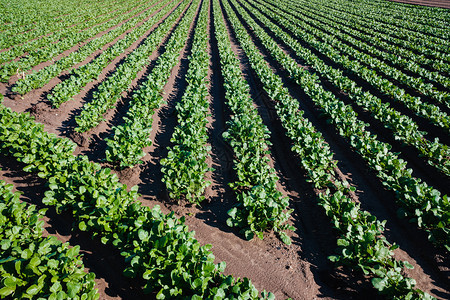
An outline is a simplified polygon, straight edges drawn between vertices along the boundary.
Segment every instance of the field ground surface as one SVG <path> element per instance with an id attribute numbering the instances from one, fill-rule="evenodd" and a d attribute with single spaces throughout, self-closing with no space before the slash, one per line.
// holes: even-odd
<path id="1" fill-rule="evenodd" d="M 402 266 L 398 274 L 415 281 L 414 287 L 438 299 L 450 299 L 450 204 L 445 195 L 450 195 L 450 1 L 391 1 L 198 0 L 112 1 L 58 1 L 40 8 L 39 1 L 10 0 L 10 5 L 0 4 L 0 67 L 2 104 L 18 113 L 28 113 L 49 132 L 76 143 L 75 156 L 85 155 L 91 161 L 111 170 L 128 189 L 138 185 L 139 199 L 143 206 L 160 206 L 163 213 L 182 217 L 201 245 L 211 244 L 216 263 L 226 262 L 225 275 L 249 279 L 258 290 L 271 292 L 279 299 L 384 299 L 404 295 L 400 289 L 388 294 L 378 293 L 374 278 L 381 275 L 372 270 L 366 272 L 352 259 L 331 262 L 330 256 L 342 257 L 347 241 L 355 248 L 366 247 L 363 227 L 357 227 L 358 217 L 374 224 L 373 217 L 386 223 L 370 242 L 388 248 L 398 245 L 387 252 L 386 261 L 407 261 L 413 268 Z M 43 233 L 80 247 L 86 270 L 95 273 L 100 299 L 154 299 L 157 293 L 143 293 L 144 279 L 133 279 L 122 275 L 127 265 L 119 250 L 73 225 L 79 221 L 70 209 L 62 212 L 41 202 L 50 186 L 48 181 L 24 170 L 26 163 L 14 157 L 1 136 L 0 179 L 14 185 L 14 191 L 21 192 L 20 200 L 47 209 Z M 176 183 L 183 175 L 177 175 L 169 187 L 169 167 L 174 172 L 200 174 L 198 204 L 190 202 L 186 192 L 177 197 Z M 203 141 L 182 153 L 195 157 L 183 169 L 161 164 L 180 147 L 187 147 L 189 137 Z M 267 195 L 273 190 L 277 195 L 253 209 L 240 202 L 248 194 L 262 187 Z M 243 228 L 255 235 L 250 241 L 237 225 L 230 227 L 229 213 L 235 206 L 244 215 Z M 336 205 L 321 199 L 341 195 L 356 207 L 349 213 L 343 208 L 326 211 L 326 207 Z M 261 229 L 249 230 L 248 211 L 270 224 Z M 146 99 L 153 95 L 155 103 L 142 102 L 146 107 L 141 116 L 131 111 L 138 106 L 139 95 Z M 277 228 L 274 221 L 266 221 L 279 211 L 286 212 L 287 221 Z M 111 160 L 112 140 L 116 141 L 122 155 Z M 201 117 L 192 117 L 187 123 L 199 121 L 189 130 L 182 118 L 193 115 L 198 109 Z M 137 163 L 131 157 L 130 143 L 138 146 Z M 282 99 L 291 99 L 296 106 L 287 112 Z M 227 68 L 226 59 L 232 56 L 238 68 Z M 292 130 L 293 118 L 307 120 Z M 275 214 L 272 208 L 281 199 L 287 199 L 287 205 L 278 204 Z M 141 141 L 132 130 L 145 132 Z M 92 20 L 82 13 L 91 8 Z M 379 263 L 363 261 L 369 265 L 377 269 Z M 229 41 L 222 42 L 221 29 Z M 344 214 L 351 214 L 350 221 L 345 221 Z M 131 131 L 120 136 L 119 129 Z M 282 242 L 285 236 L 284 231 L 291 244 Z"/>

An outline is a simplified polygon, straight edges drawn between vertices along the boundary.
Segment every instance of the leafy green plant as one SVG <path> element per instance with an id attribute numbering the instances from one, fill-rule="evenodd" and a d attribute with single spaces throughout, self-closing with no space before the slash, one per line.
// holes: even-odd
<path id="1" fill-rule="evenodd" d="M 19 192 L 11 193 L 12 185 L 7 185 L 4 181 L 0 181 L 0 274 L 1 278 L 0 285 L 0 298 L 21 299 L 27 298 L 68 299 L 98 299 L 99 295 L 94 282 L 95 274 L 85 272 L 79 252 L 79 246 L 69 247 L 69 243 L 63 243 L 52 236 L 43 238 L 43 223 L 44 209 L 36 211 L 36 207 L 19 201 Z"/>

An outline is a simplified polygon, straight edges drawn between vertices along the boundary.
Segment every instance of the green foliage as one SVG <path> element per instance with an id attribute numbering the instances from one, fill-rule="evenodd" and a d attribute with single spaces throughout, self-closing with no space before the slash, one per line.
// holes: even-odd
<path id="1" fill-rule="evenodd" d="M 168 189 L 171 198 L 178 199 L 184 198 L 191 202 L 199 204 L 204 198 L 203 194 L 206 188 L 212 182 L 204 180 L 206 172 L 211 170 L 206 162 L 211 147 L 206 145 L 208 137 L 206 127 L 208 123 L 207 117 L 209 104 L 207 80 L 209 65 L 209 57 L 207 51 L 208 35 L 207 37 L 208 10 L 209 2 L 204 1 L 202 5 L 197 22 L 189 62 L 189 68 L 186 77 L 188 85 L 180 102 L 175 105 L 178 116 L 178 123 L 170 141 L 175 145 L 169 148 L 168 156 L 161 161 L 163 176 L 162 180 Z M 178 47 L 185 45 L 182 41 Z"/>
<path id="2" fill-rule="evenodd" d="M 14 156 L 26 164 L 25 170 L 39 172 L 40 177 L 47 179 L 50 190 L 46 191 L 43 201 L 46 205 L 55 206 L 57 211 L 70 210 L 75 218 L 74 226 L 99 238 L 103 243 L 112 245 L 122 253 L 128 266 L 124 271 L 125 276 L 144 278 L 146 292 L 155 291 L 159 299 L 178 297 L 192 297 L 198 299 L 212 298 L 223 299 L 227 298 L 258 299 L 258 292 L 247 278 L 241 280 L 221 274 L 226 266 L 223 262 L 215 266 L 210 244 L 202 247 L 194 237 L 194 232 L 188 230 L 183 218 L 177 219 L 173 212 L 167 215 L 162 214 L 158 207 L 150 208 L 142 205 L 137 200 L 137 186 L 128 190 L 109 169 L 103 169 L 97 164 L 89 162 L 88 157 L 71 155 L 74 144 L 66 139 L 58 138 L 43 131 L 43 126 L 35 123 L 28 115 L 13 112 L 8 108 L 1 107 L 0 112 L 0 151 Z M 263 292 L 263 298 L 273 299 L 273 295 Z M 67 285 L 74 292 L 79 287 Z M 50 150 L 54 147 L 67 151 Z M 29 157 L 25 162 L 24 157 Z"/>
<path id="3" fill-rule="evenodd" d="M 159 3 L 145 13 L 141 14 L 139 18 L 133 18 L 132 21 L 122 25 L 126 31 L 127 30 L 135 25 L 140 21 L 147 17 L 159 9 L 159 11 L 139 26 L 132 29 L 124 38 L 120 39 L 115 43 L 106 49 L 97 57 L 88 63 L 83 65 L 78 68 L 71 70 L 69 78 L 56 85 L 47 96 L 47 98 L 55 107 L 59 107 L 63 103 L 70 100 L 81 91 L 85 85 L 99 77 L 105 67 L 109 65 L 115 58 L 121 54 L 135 42 L 141 36 L 151 28 L 161 17 L 169 12 L 173 7 L 167 4 L 170 0 L 166 0 Z M 164 26 L 163 24 L 159 26 Z"/>
<path id="4" fill-rule="evenodd" d="M 450 150 L 448 146 L 441 143 L 437 140 L 431 141 L 425 138 L 427 133 L 419 130 L 419 126 L 409 117 L 390 107 L 389 103 L 383 103 L 380 99 L 364 89 L 344 74 L 348 72 L 355 72 L 368 82 L 380 83 L 379 79 L 370 79 L 368 73 L 377 76 L 375 71 L 370 71 L 362 64 L 368 59 L 357 55 L 347 56 L 340 53 L 339 49 L 343 48 L 348 49 L 352 48 L 342 43 L 335 42 L 334 35 L 325 35 L 325 40 L 331 44 L 323 43 L 320 39 L 324 34 L 317 30 L 310 29 L 316 37 L 302 29 L 311 27 L 307 24 L 299 21 L 291 15 L 276 8 L 272 10 L 273 6 L 267 8 L 252 2 L 256 7 L 273 18 L 280 24 L 292 31 L 296 37 L 301 38 L 309 44 L 341 66 L 343 70 L 329 66 L 293 37 L 256 10 L 254 13 L 265 23 L 271 24 L 270 30 L 292 49 L 300 57 L 313 67 L 316 72 L 328 80 L 337 88 L 343 91 L 360 106 L 382 122 L 384 126 L 392 131 L 396 140 L 400 140 L 406 145 L 410 145 L 418 149 L 421 155 L 427 158 L 428 163 L 442 172 L 446 175 L 450 175 Z M 293 80 L 298 80 L 303 76 L 294 60 L 285 58 L 280 49 L 276 54 L 279 60 L 283 60 L 283 65 L 289 72 Z M 428 104 L 419 109 L 423 111 L 439 111 L 438 107 Z M 445 125 L 450 119 L 445 114 L 438 113 Z M 418 108 L 420 103 L 415 101 Z M 358 58 L 358 60 L 353 59 L 352 56 Z"/>
<path id="5" fill-rule="evenodd" d="M 46 84 L 53 78 L 57 76 L 64 70 L 68 70 L 77 64 L 82 62 L 95 52 L 114 40 L 128 30 L 136 26 L 141 21 L 148 17 L 153 11 L 154 8 L 138 16 L 125 21 L 127 19 L 136 14 L 136 12 L 132 10 L 114 20 L 117 22 L 109 25 L 120 24 L 120 25 L 99 37 L 95 38 L 68 55 L 56 61 L 52 64 L 17 81 L 12 89 L 13 91 L 23 95 L 34 89 L 42 87 Z M 147 5 L 151 6 L 152 2 Z"/>
<path id="6" fill-rule="evenodd" d="M 6 185 L 4 181 L 0 181 L 0 278 L 0 298 L 22 299 L 26 298 L 33 299 L 39 298 L 56 299 L 95 299 L 99 298 L 94 282 L 95 274 L 91 273 L 85 273 L 81 258 L 79 254 L 79 246 L 69 248 L 69 244 L 60 242 L 55 236 L 43 237 L 43 221 L 41 220 L 46 210 L 36 211 L 35 206 L 20 202 L 18 193 L 11 193 L 12 185 Z"/>
<path id="7" fill-rule="evenodd" d="M 298 66 L 293 59 L 283 52 L 266 33 L 256 27 L 253 21 L 252 26 L 261 41 L 277 61 L 288 71 L 291 76 L 305 91 L 335 126 L 339 134 L 349 140 L 351 146 L 355 148 L 372 169 L 376 171 L 378 176 L 386 187 L 395 191 L 402 213 L 427 231 L 432 242 L 448 248 L 450 241 L 450 231 L 448 227 L 450 220 L 450 208 L 446 196 L 441 196 L 440 192 L 427 185 L 418 178 L 411 176 L 412 170 L 406 168 L 406 162 L 399 158 L 397 154 L 390 151 L 391 145 L 380 141 L 367 130 L 367 125 L 358 119 L 356 114 L 351 107 L 335 97 L 333 93 L 325 90 L 318 79 L 317 75 Z M 330 68 L 319 63 L 317 58 L 309 52 L 303 57 L 327 75 Z M 411 138 L 420 134 L 411 123 L 411 128 L 395 125 L 406 133 L 397 132 L 408 140 L 411 132 Z M 395 116 L 399 118 L 399 122 L 405 123 L 406 119 L 401 117 L 396 111 L 388 110 L 385 106 L 381 106 L 382 111 L 378 115 L 388 114 L 391 120 Z M 339 81 L 344 83 L 343 88 L 351 86 L 351 91 L 363 92 L 353 84 L 341 76 Z M 438 154 L 437 162 L 441 161 L 445 164 L 443 169 L 448 168 L 448 160 Z M 439 151 L 448 152 L 448 147 L 443 145 L 439 146 L 434 142 L 434 147 L 439 147 Z M 304 48 L 297 44 L 297 53 L 307 52 Z M 372 98 L 362 99 L 369 96 L 365 92 L 360 101 L 366 101 L 370 102 Z M 271 29 L 277 26 L 265 20 Z M 366 104 L 378 109 L 378 104 Z M 279 13 L 278 19 L 288 14 Z M 419 143 L 423 143 L 424 139 L 419 136 Z"/>
<path id="8" fill-rule="evenodd" d="M 292 210 L 287 210 L 290 201 L 277 190 L 277 183 L 278 179 L 273 168 L 269 166 L 268 149 L 269 143 L 268 139 L 270 133 L 253 105 L 249 92 L 249 87 L 242 76 L 238 60 L 232 50 L 228 35 L 220 12 L 218 3 L 214 1 L 214 17 L 215 33 L 220 56 L 221 72 L 224 78 L 225 96 L 228 105 L 233 114 L 231 120 L 227 122 L 228 128 L 223 137 L 231 146 L 235 154 L 234 167 L 238 179 L 229 185 L 237 192 L 238 205 L 227 213 L 231 216 L 227 221 L 227 225 L 239 227 L 247 239 L 252 239 L 255 235 L 262 239 L 264 231 L 272 229 L 278 234 L 281 240 L 287 244 L 291 243 L 290 238 L 286 235 L 285 230 L 293 230 L 294 228 L 286 223 Z"/>
<path id="9" fill-rule="evenodd" d="M 141 162 L 140 159 L 145 155 L 143 148 L 151 145 L 149 138 L 153 121 L 152 114 L 165 102 L 161 94 L 173 68 L 177 64 L 179 53 L 183 47 L 185 42 L 190 24 L 194 16 L 196 5 L 191 4 L 169 40 L 166 46 L 165 52 L 159 56 L 155 67 L 138 90 L 134 94 L 127 114 L 124 119 L 124 124 L 114 127 L 114 133 L 113 137 L 107 139 L 107 145 L 106 156 L 108 161 L 115 162 L 119 162 L 121 167 L 128 167 L 133 166 Z M 159 27 L 160 31 L 153 32 L 153 47 L 156 47 L 166 34 L 168 29 L 173 25 L 185 6 L 178 6 L 178 12 L 173 12 L 170 19 L 166 19 L 165 23 Z"/>
<path id="10" fill-rule="evenodd" d="M 46 47 L 34 49 L 30 52 L 25 56 L 16 61 L 12 61 L 0 66 L 0 82 L 8 82 L 9 79 L 16 74 L 20 75 L 37 65 L 41 63 L 52 59 L 63 52 L 70 49 L 79 43 L 83 42 L 115 25 L 119 24 L 131 16 L 135 14 L 135 12 L 126 13 L 130 11 L 129 4 L 118 7 L 112 11 L 104 11 L 103 14 L 89 20 L 89 21 L 81 24 L 84 26 L 76 26 L 67 34 L 62 36 L 54 42 L 47 43 Z M 19 85 L 13 89 L 20 93 L 26 93 L 33 89 L 44 85 L 52 78 L 47 78 L 53 74 L 59 74 L 59 66 L 53 65 L 44 69 L 39 73 L 32 73 L 29 81 L 27 80 L 19 81 Z M 69 63 L 63 58 L 61 62 Z M 76 51 L 72 56 L 78 56 Z M 139 5 L 136 0 L 135 7 Z"/>
<path id="11" fill-rule="evenodd" d="M 394 297 L 409 299 L 416 298 L 427 299 L 431 297 L 422 291 L 414 288 L 415 281 L 402 275 L 402 268 L 411 266 L 407 263 L 396 261 L 392 255 L 392 251 L 398 246 L 390 244 L 382 235 L 385 221 L 381 222 L 367 212 L 360 209 L 359 205 L 353 202 L 346 194 L 352 189 L 347 182 L 343 182 L 334 177 L 334 164 L 329 147 L 320 135 L 298 109 L 298 103 L 292 98 L 284 87 L 280 78 L 274 74 L 252 42 L 250 37 L 227 2 L 222 2 L 232 28 L 246 55 L 252 68 L 262 82 L 265 90 L 269 96 L 276 101 L 276 108 L 283 125 L 294 144 L 293 150 L 299 154 L 304 169 L 308 172 L 310 180 L 321 190 L 319 194 L 319 204 L 323 206 L 339 234 L 337 255 L 331 256 L 330 259 L 340 265 L 345 265 L 359 269 L 364 273 L 372 277 L 374 286 L 382 293 Z M 324 91 L 317 76 L 297 66 L 278 46 L 249 16 L 236 1 L 231 1 L 238 12 L 272 56 L 289 71 L 295 72 L 295 78 L 305 91 L 327 114 L 342 135 L 347 135 L 351 136 L 352 145 L 358 149 L 366 149 L 363 155 L 370 151 L 372 145 L 381 145 L 364 128 L 364 124 L 356 119 L 356 114 L 338 101 L 331 101 L 333 94 Z M 389 152 L 388 146 L 375 157 L 381 161 Z M 358 146 L 357 142 L 362 137 L 370 139 L 370 143 Z M 267 28 L 272 28 L 276 25 L 263 18 Z M 391 164 L 395 164 L 395 169 L 402 166 L 400 161 L 390 160 Z M 390 170 L 388 166 L 382 166 L 382 170 Z M 251 12 L 257 13 L 256 9 Z"/>
<path id="12" fill-rule="evenodd" d="M 138 47 L 126 57 L 124 63 L 115 69 L 114 73 L 100 84 L 97 89 L 93 94 L 93 100 L 84 105 L 81 114 L 76 117 L 77 127 L 74 129 L 79 132 L 85 132 L 93 128 L 104 120 L 103 115 L 109 109 L 113 108 L 116 102 L 122 97 L 122 93 L 128 89 L 131 83 L 136 77 L 138 72 L 144 68 L 149 62 L 149 57 L 156 49 L 166 35 L 168 31 L 185 7 L 190 3 L 183 1 L 181 5 L 174 10 L 169 18 L 165 20 L 163 24 L 159 26 L 148 36 L 144 40 Z M 144 107 L 148 103 L 145 97 L 145 88 L 142 92 L 138 92 L 137 96 L 133 97 L 134 100 L 139 99 Z M 118 159 L 111 155 L 127 149 L 127 145 L 123 150 L 119 144 L 117 148 L 109 153 L 111 161 Z M 124 141 L 127 139 L 118 138 L 118 140 Z M 124 127 L 131 126 L 127 122 Z M 133 151 L 132 156 L 136 155 L 136 151 Z M 125 133 L 128 129 L 119 131 Z M 128 161 L 124 165 L 131 165 Z"/>

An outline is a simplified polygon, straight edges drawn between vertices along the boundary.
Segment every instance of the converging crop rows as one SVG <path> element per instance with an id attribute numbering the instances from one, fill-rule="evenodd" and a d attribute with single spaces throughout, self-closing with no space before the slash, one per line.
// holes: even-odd
<path id="1" fill-rule="evenodd" d="M 450 297 L 450 109 L 450 8 L 421 6 L 382 0 L 310 0 L 163 0 L 37 1 L 11 0 L 0 4 L 0 299 L 283 299 L 358 299 L 364 297 L 380 299 L 446 299 Z"/>

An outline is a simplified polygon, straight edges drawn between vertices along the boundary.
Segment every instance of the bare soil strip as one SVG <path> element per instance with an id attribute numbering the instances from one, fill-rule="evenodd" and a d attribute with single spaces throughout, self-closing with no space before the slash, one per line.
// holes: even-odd
<path id="1" fill-rule="evenodd" d="M 446 0 L 389 0 L 387 1 L 397 2 L 401 3 L 418 5 L 422 6 L 437 7 L 443 8 L 450 9 L 450 1 Z"/>

